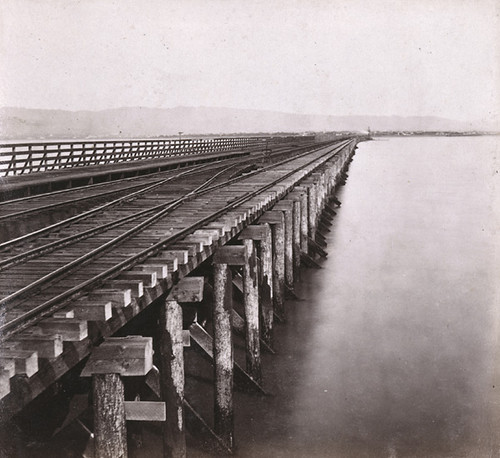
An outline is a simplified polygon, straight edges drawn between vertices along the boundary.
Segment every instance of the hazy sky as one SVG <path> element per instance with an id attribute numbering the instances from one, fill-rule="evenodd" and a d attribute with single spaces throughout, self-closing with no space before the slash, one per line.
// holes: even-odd
<path id="1" fill-rule="evenodd" d="M 181 105 L 267 109 L 287 112 L 329 114 L 435 115 L 461 120 L 480 120 L 500 115 L 500 0 L 244 0 L 219 1 L 191 0 L 0 0 L 0 106 L 94 110 L 124 106 L 170 107 Z"/>

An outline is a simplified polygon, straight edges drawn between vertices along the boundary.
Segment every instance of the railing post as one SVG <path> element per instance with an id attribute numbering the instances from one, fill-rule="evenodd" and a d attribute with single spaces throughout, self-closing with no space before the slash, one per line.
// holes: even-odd
<path id="1" fill-rule="evenodd" d="M 70 162 L 73 164 L 77 163 L 79 161 L 75 160 L 75 154 L 74 145 L 73 143 L 69 143 L 69 147 L 70 149 L 69 153 L 68 162 Z M 58 144 L 58 152 L 57 157 L 59 157 L 61 153 L 60 152 L 61 146 L 62 145 Z M 55 162 L 54 165 L 55 167 Z"/>
<path id="2" fill-rule="evenodd" d="M 28 148 L 28 154 L 26 162 L 27 167 L 29 171 L 30 172 L 31 172 L 33 168 L 32 163 L 32 145 L 29 145 Z"/>

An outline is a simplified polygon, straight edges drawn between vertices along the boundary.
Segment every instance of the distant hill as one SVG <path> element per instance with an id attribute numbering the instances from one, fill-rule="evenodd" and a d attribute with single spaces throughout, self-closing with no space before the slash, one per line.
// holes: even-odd
<path id="1" fill-rule="evenodd" d="M 306 115 L 257 110 L 198 107 L 180 107 L 164 109 L 137 107 L 111 109 L 99 111 L 71 111 L 16 108 L 0 108 L 0 138 L 6 139 L 93 138 L 124 138 L 169 136 L 176 135 L 181 131 L 183 135 L 276 132 L 365 130 L 369 127 L 373 130 L 446 130 L 465 131 L 473 129 L 491 129 L 491 126 L 478 126 L 437 117 L 360 116 L 338 116 Z"/>

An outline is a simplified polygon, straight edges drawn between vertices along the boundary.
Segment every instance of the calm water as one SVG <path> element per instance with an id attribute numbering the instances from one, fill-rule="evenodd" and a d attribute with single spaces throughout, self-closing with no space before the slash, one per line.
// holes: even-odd
<path id="1" fill-rule="evenodd" d="M 236 412 L 238 457 L 500 457 L 500 384 L 497 371 L 499 257 L 495 258 L 495 225 L 499 220 L 498 192 L 499 138 L 478 138 L 413 138 L 382 140 L 361 144 L 350 168 L 348 181 L 340 196 L 343 203 L 329 235 L 329 256 L 321 271 L 308 271 L 299 291 L 302 301 L 289 303 L 289 324 L 278 327 L 278 356 L 266 358 L 266 382 L 274 396 L 266 399 L 238 395 Z"/>
<path id="2" fill-rule="evenodd" d="M 276 327 L 276 356 L 264 355 L 264 384 L 273 396 L 263 397 L 236 392 L 235 407 L 237 457 L 303 458 L 316 457 L 426 457 L 500 457 L 500 389 L 498 341 L 499 303 L 500 260 L 494 232 L 499 225 L 499 138 L 412 138 L 381 140 L 361 144 L 351 166 L 348 180 L 339 197 L 343 203 L 328 238 L 329 255 L 321 270 L 306 270 L 297 291 L 302 300 L 290 302 L 288 324 Z M 148 436 L 142 449 L 130 454 L 134 457 L 162 456 L 159 436 Z M 204 387 L 207 411 L 211 406 L 209 382 Z M 191 446 L 189 457 L 209 456 Z"/>

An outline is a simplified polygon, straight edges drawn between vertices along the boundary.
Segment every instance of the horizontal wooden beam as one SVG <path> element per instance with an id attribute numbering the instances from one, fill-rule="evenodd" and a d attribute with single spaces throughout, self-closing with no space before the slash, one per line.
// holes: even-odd
<path id="1" fill-rule="evenodd" d="M 179 303 L 196 302 L 201 302 L 203 299 L 204 277 L 184 277 L 175 285 L 174 285 L 167 298 L 167 300 L 174 300 Z"/>
<path id="2" fill-rule="evenodd" d="M 8 372 L 9 371 L 3 370 L 5 369 L 0 368 L 0 399 L 1 399 L 10 393 L 10 376 Z"/>
<path id="3" fill-rule="evenodd" d="M 125 307 L 131 304 L 132 298 L 131 289 L 100 289 L 91 292 L 88 297 L 92 300 L 110 301 L 114 307 Z"/>
<path id="4" fill-rule="evenodd" d="M 35 374 L 38 370 L 38 355 L 36 351 L 26 350 L 16 349 L 18 348 L 11 349 L 1 348 L 0 351 L 2 358 L 6 358 L 14 360 L 16 374 L 21 375 L 26 375 L 28 378 Z"/>
<path id="5" fill-rule="evenodd" d="M 165 402 L 151 401 L 124 401 L 125 415 L 125 419 L 131 421 L 156 421 L 160 422 L 166 420 L 166 407 Z"/>
<path id="6" fill-rule="evenodd" d="M 239 265 L 245 265 L 247 262 L 247 258 L 246 251 L 244 246 L 222 246 L 215 252 L 213 262 L 216 264 Z"/>
<path id="7" fill-rule="evenodd" d="M 270 210 L 265 213 L 260 217 L 259 222 L 264 223 L 275 224 L 279 224 L 283 222 L 283 212 L 279 210 Z"/>
<path id="8" fill-rule="evenodd" d="M 37 326 L 42 329 L 44 333 L 49 333 L 58 334 L 62 336 L 63 341 L 80 341 L 88 336 L 88 332 L 87 321 L 69 318 L 48 318 L 39 322 Z"/>
<path id="9" fill-rule="evenodd" d="M 23 350 L 36 351 L 39 357 L 52 359 L 63 353 L 63 340 L 60 334 L 49 335 L 38 333 L 36 327 L 34 332 L 26 331 L 20 334 L 17 334 L 13 340 L 17 345 L 18 348 Z"/>
<path id="10" fill-rule="evenodd" d="M 270 234 L 270 227 L 266 224 L 261 224 L 257 225 L 251 225 L 245 228 L 240 234 L 238 238 L 241 240 L 249 239 L 254 240 L 267 240 Z"/>
<path id="11" fill-rule="evenodd" d="M 7 372 L 9 376 L 9 378 L 14 376 L 16 374 L 15 361 L 12 359 L 7 359 L 0 357 L 0 370 L 3 370 Z"/>
<path id="12" fill-rule="evenodd" d="M 152 337 L 130 336 L 128 337 L 114 337 L 108 338 L 99 346 L 94 349 L 81 375 L 84 377 L 94 374 L 105 374 L 116 373 L 125 376 L 139 376 L 146 375 L 153 366 L 152 361 L 153 352 L 152 345 Z"/>
<path id="13" fill-rule="evenodd" d="M 158 253 L 157 256 L 163 258 L 167 260 L 173 260 L 171 261 L 177 260 L 179 264 L 185 264 L 188 262 L 188 258 L 189 254 L 188 250 L 166 250 Z"/>
<path id="14" fill-rule="evenodd" d="M 88 321 L 105 321 L 109 320 L 112 316 L 112 303 L 109 301 L 99 301 L 95 300 L 93 301 L 84 298 L 84 299 L 76 301 L 73 306 L 74 317 L 80 319 L 84 319 Z"/>

